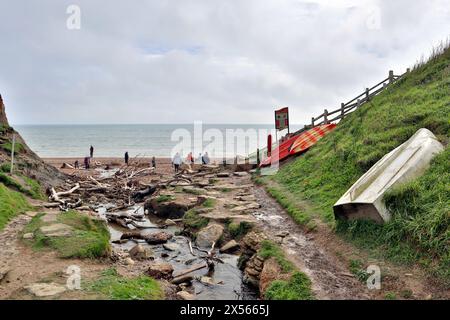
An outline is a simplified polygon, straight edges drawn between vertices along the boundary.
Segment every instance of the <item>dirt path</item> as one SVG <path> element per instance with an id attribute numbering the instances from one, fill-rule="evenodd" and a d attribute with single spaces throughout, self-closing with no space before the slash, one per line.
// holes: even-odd
<path id="1" fill-rule="evenodd" d="M 78 266 L 81 270 L 81 281 L 87 281 L 96 276 L 99 272 L 107 267 L 104 263 L 87 260 L 71 259 L 59 259 L 54 251 L 48 251 L 44 250 L 36 251 L 22 243 L 20 236 L 20 232 L 32 219 L 29 215 L 23 214 L 12 220 L 0 233 L 0 242 L 2 245 L 0 252 L 0 270 L 4 273 L 4 277 L 0 282 L 0 300 L 7 299 L 37 299 L 23 287 L 36 283 L 47 283 L 52 282 L 65 286 L 68 276 L 66 272 L 69 266 Z M 69 290 L 64 293 L 50 298 L 51 299 L 94 299 L 98 297 L 84 291 L 71 291 Z"/>
<path id="2" fill-rule="evenodd" d="M 258 220 L 258 225 L 265 233 L 270 238 L 280 243 L 281 238 L 276 235 L 286 231 L 290 234 L 282 240 L 281 245 L 287 256 L 296 266 L 311 278 L 313 285 L 313 289 L 318 299 L 384 299 L 391 294 L 397 299 L 449 299 L 449 292 L 430 283 L 425 272 L 416 266 L 409 267 L 395 265 L 386 261 L 371 257 L 370 253 L 362 251 L 337 236 L 328 226 L 319 222 L 316 232 L 307 232 L 299 226 L 273 198 L 261 187 L 255 187 L 253 192 L 262 207 L 255 214 Z M 349 263 L 355 259 L 379 266 L 382 274 L 382 290 L 368 290 L 366 284 L 358 280 L 349 270 Z"/>

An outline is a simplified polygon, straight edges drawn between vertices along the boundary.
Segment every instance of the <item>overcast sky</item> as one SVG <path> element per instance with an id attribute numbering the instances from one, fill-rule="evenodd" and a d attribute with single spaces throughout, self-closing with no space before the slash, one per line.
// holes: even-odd
<path id="1" fill-rule="evenodd" d="M 276 107 L 290 106 L 292 123 L 307 123 L 325 107 L 332 109 L 387 76 L 389 68 L 401 74 L 432 47 L 450 35 L 450 0 L 393 0 L 387 1 L 365 0 L 147 0 L 125 1 L 0 0 L 0 90 L 6 105 L 10 122 L 14 124 L 103 123 L 190 123 L 196 120 L 212 123 L 273 123 L 273 111 Z M 67 6 L 77 4 L 81 10 L 81 29 L 72 31 L 67 28 Z"/>

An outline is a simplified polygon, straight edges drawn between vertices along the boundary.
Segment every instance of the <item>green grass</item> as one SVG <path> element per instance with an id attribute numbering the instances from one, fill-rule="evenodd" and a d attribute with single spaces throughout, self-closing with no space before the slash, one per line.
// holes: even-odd
<path id="1" fill-rule="evenodd" d="M 0 147 L 1 148 L 6 151 L 11 155 L 12 151 L 12 142 L 8 142 L 1 144 Z M 16 142 L 15 145 L 14 149 L 15 153 L 19 154 L 25 150 L 24 146 L 20 143 Z"/>
<path id="2" fill-rule="evenodd" d="M 197 230 L 202 229 L 202 228 L 207 226 L 209 222 L 209 219 L 199 216 L 195 209 L 190 209 L 192 210 L 187 211 L 184 216 L 183 219 L 184 226 L 189 228 L 190 229 Z"/>
<path id="3" fill-rule="evenodd" d="M 155 199 L 159 203 L 167 202 L 171 201 L 175 199 L 176 198 L 170 195 L 161 195 Z"/>
<path id="4" fill-rule="evenodd" d="M 232 238 L 238 240 L 242 239 L 252 228 L 253 226 L 252 224 L 246 221 L 242 221 L 239 223 L 234 223 L 232 222 L 226 225 L 227 230 Z"/>
<path id="5" fill-rule="evenodd" d="M 6 187 L 3 183 L 0 183 L 0 231 L 4 228 L 9 221 L 19 214 L 27 211 L 31 209 L 31 207 L 23 195 Z"/>
<path id="6" fill-rule="evenodd" d="M 284 189 L 282 185 L 278 186 L 270 186 L 266 188 L 266 189 L 271 196 L 277 200 L 277 201 L 286 211 L 294 220 L 295 222 L 309 230 L 314 230 L 316 226 L 312 218 L 313 216 L 302 208 L 300 204 L 293 201 L 290 198 L 291 195 L 289 191 Z"/>
<path id="7" fill-rule="evenodd" d="M 203 207 L 208 208 L 214 208 L 216 204 L 216 200 L 211 198 L 209 198 L 203 203 Z"/>
<path id="8" fill-rule="evenodd" d="M 297 270 L 293 264 L 288 260 L 286 258 L 281 248 L 271 241 L 266 240 L 262 242 L 260 249 L 257 254 L 265 260 L 272 258 L 274 258 L 281 268 L 282 273 L 287 274 L 291 273 L 290 279 L 286 281 L 284 280 L 276 280 L 271 283 L 264 294 L 265 299 L 270 300 L 310 300 L 315 298 L 311 290 L 311 282 L 307 275 Z"/>
<path id="9" fill-rule="evenodd" d="M 397 298 L 396 294 L 392 292 L 389 292 L 385 294 L 385 300 L 397 300 Z"/>
<path id="10" fill-rule="evenodd" d="M 37 181 L 22 175 L 16 176 L 24 181 L 25 186 L 19 183 L 18 179 L 12 177 L 8 174 L 0 171 L 0 182 L 7 186 L 35 199 L 39 199 L 41 200 L 45 198 L 40 185 Z"/>
<path id="11" fill-rule="evenodd" d="M 86 215 L 73 211 L 59 214 L 57 219 L 59 223 L 67 224 L 75 229 L 73 235 L 66 237 L 54 237 L 50 238 L 45 236 L 40 232 L 39 228 L 47 224 L 42 221 L 43 214 L 34 217 L 30 223 L 24 228 L 23 233 L 33 233 L 35 236 L 33 240 L 27 240 L 26 242 L 32 245 L 34 249 L 39 250 L 49 248 L 56 250 L 61 258 L 99 258 L 108 256 L 110 252 L 110 242 L 109 244 L 110 235 L 106 225 L 103 221 L 95 220 Z"/>
<path id="12" fill-rule="evenodd" d="M 307 215 L 319 217 L 346 238 L 378 255 L 403 263 L 412 263 L 418 261 L 450 285 L 450 187 L 450 170 L 449 166 L 450 152 L 448 144 L 450 135 L 450 49 L 447 50 L 427 63 L 418 67 L 405 77 L 343 120 L 338 126 L 336 130 L 321 140 L 303 156 L 281 168 L 277 174 L 269 178 L 280 185 L 280 190 L 269 190 L 272 194 L 301 225 L 307 220 Z M 420 128 L 429 128 L 446 147 L 445 152 L 436 157 L 430 168 L 423 176 L 396 189 L 387 195 L 386 200 L 389 208 L 393 213 L 392 221 L 382 226 L 366 221 L 334 223 L 333 205 L 348 189 L 351 185 L 383 156 L 407 140 Z M 307 201 L 312 205 L 305 214 L 298 211 L 302 201 Z"/>
<path id="13" fill-rule="evenodd" d="M 160 300 L 164 299 L 164 294 L 157 281 L 147 276 L 141 276 L 133 278 L 126 278 L 119 275 L 114 267 L 102 272 L 100 278 L 87 285 L 87 290 L 94 292 L 99 293 L 112 300 Z"/>
<path id="14" fill-rule="evenodd" d="M 9 163 L 3 163 L 0 167 L 0 172 L 6 173 L 10 173 L 11 171 L 11 164 Z"/>
<path id="15" fill-rule="evenodd" d="M 314 296 L 311 290 L 311 282 L 309 278 L 304 274 L 300 272 L 294 272 L 290 280 L 286 281 L 282 280 L 273 281 L 268 288 L 265 293 L 265 299 L 270 300 L 313 300 Z"/>
<path id="16" fill-rule="evenodd" d="M 264 259 L 265 260 L 267 260 L 271 258 L 274 258 L 280 266 L 283 272 L 287 273 L 291 272 L 295 270 L 294 266 L 290 261 L 286 259 L 283 252 L 281 248 L 274 243 L 268 240 L 264 240 L 261 245 L 261 247 L 259 251 L 258 250 L 258 255 Z"/>

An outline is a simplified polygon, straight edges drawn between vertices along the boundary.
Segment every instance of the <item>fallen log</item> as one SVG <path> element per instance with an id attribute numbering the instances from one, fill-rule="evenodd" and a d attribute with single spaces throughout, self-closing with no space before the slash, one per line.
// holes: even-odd
<path id="1" fill-rule="evenodd" d="M 190 268 L 180 272 L 178 274 L 174 275 L 174 280 L 178 278 L 182 277 L 198 270 L 200 270 L 208 267 L 208 265 L 207 263 L 203 263 L 194 266 Z"/>

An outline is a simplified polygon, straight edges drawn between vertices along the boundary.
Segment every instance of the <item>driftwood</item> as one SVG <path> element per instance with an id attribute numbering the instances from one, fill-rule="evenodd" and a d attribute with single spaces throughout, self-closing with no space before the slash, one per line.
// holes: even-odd
<path id="1" fill-rule="evenodd" d="M 57 202 L 60 202 L 61 204 L 65 204 L 65 201 L 60 199 L 60 197 L 72 194 L 73 193 L 80 188 L 80 184 L 77 183 L 73 188 L 68 191 L 60 192 L 55 192 L 57 191 L 53 188 L 51 188 L 51 193 L 50 200 Z"/>
<path id="2" fill-rule="evenodd" d="M 198 270 L 209 267 L 207 263 L 201 263 L 203 264 L 199 264 L 192 267 L 183 271 L 182 271 L 175 275 L 174 276 L 175 279 L 178 278 L 182 277 Z"/>
<path id="3" fill-rule="evenodd" d="M 149 186 L 149 187 L 143 190 L 138 191 L 132 194 L 132 197 L 134 201 L 141 202 L 147 196 L 151 195 L 155 193 L 157 189 L 157 186 Z"/>

